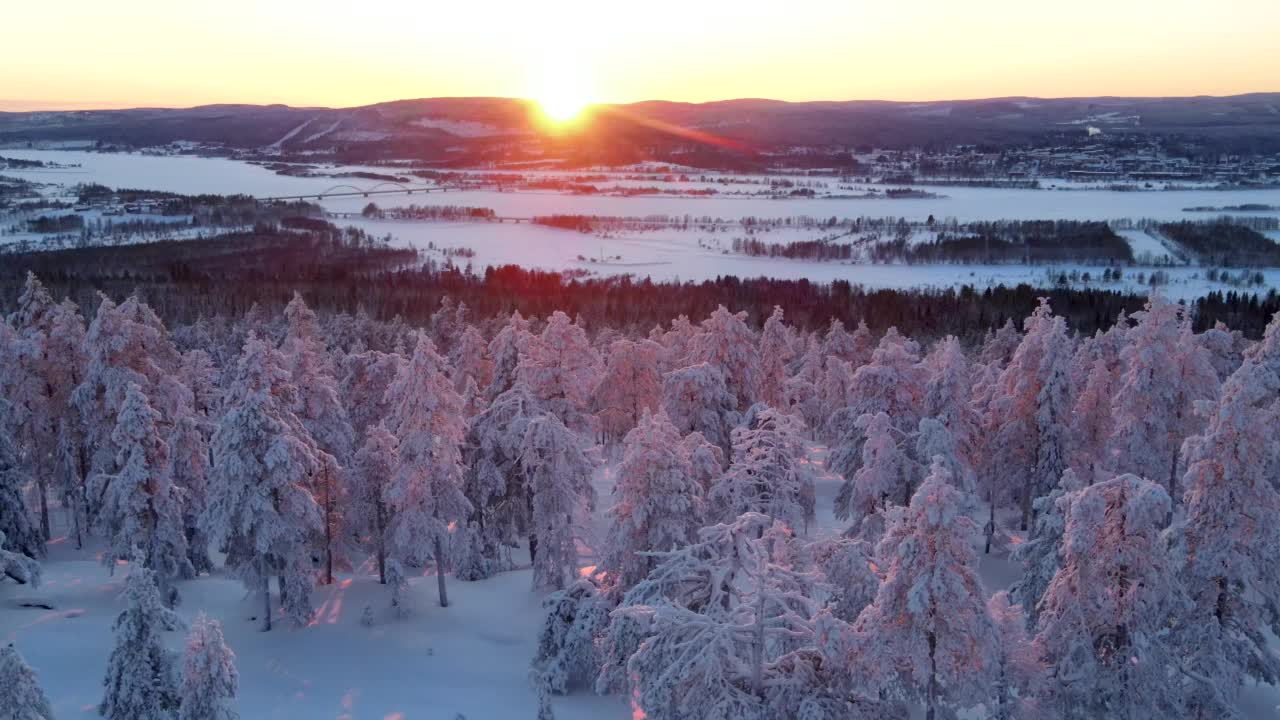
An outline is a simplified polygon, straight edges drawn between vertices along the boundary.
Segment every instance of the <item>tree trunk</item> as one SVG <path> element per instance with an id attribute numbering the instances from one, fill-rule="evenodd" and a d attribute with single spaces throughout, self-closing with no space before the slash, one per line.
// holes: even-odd
<path id="1" fill-rule="evenodd" d="M 1020 528 L 1023 532 L 1028 530 L 1031 516 L 1032 506 L 1032 480 L 1030 475 L 1028 475 L 1021 498 L 1021 519 Z"/>
<path id="2" fill-rule="evenodd" d="M 42 537 L 46 542 L 52 538 L 47 497 L 48 493 L 47 485 L 45 480 L 42 478 L 37 481 L 37 487 L 39 494 L 40 517 Z"/>
<path id="3" fill-rule="evenodd" d="M 262 573 L 261 589 L 264 600 L 264 614 L 263 618 L 262 631 L 266 632 L 271 630 L 271 617 L 272 609 L 269 588 L 269 577 L 264 570 Z"/>
<path id="4" fill-rule="evenodd" d="M 434 540 L 434 548 L 438 589 L 439 603 L 441 607 L 448 607 L 449 604 L 447 594 L 443 568 L 444 564 L 444 557 L 442 551 L 442 544 L 438 535 Z"/>
<path id="5" fill-rule="evenodd" d="M 378 501 L 375 506 L 376 513 L 375 520 L 375 528 L 377 533 L 376 544 L 376 558 L 380 584 L 386 585 L 386 560 L 385 537 L 385 527 L 384 508 L 381 501 Z"/>
<path id="6" fill-rule="evenodd" d="M 325 573 L 321 584 L 330 585 L 334 583 L 333 568 L 333 538 L 332 534 L 334 509 L 332 480 L 330 476 L 326 465 L 323 471 L 322 480 L 324 491 L 325 548 Z"/>
<path id="7" fill-rule="evenodd" d="M 928 635 L 928 640 L 930 667 L 930 674 L 927 691 L 927 711 L 926 720 L 935 720 L 936 715 L 937 695 L 938 690 L 937 685 L 936 646 L 936 635 L 931 631 Z"/>
<path id="8" fill-rule="evenodd" d="M 993 537 L 995 533 L 995 523 L 994 502 L 993 491 L 988 491 L 989 517 L 986 527 L 984 528 L 985 534 L 985 543 L 984 554 L 990 555 Z"/>
<path id="9" fill-rule="evenodd" d="M 757 594 L 756 621 L 754 631 L 755 636 L 752 651 L 752 689 L 757 698 L 763 698 L 763 671 L 765 631 L 764 613 L 765 609 L 764 596 L 764 577 L 757 577 Z M 765 571 L 762 566 L 761 572 Z"/>

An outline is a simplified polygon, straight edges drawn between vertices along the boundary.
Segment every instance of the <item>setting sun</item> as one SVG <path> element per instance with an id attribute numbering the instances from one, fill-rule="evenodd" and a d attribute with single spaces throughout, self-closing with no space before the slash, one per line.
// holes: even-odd
<path id="1" fill-rule="evenodd" d="M 539 96 L 536 100 L 541 111 L 546 118 L 554 123 L 565 123 L 576 119 L 589 104 L 589 100 L 584 95 L 572 88 L 565 87 Z"/>

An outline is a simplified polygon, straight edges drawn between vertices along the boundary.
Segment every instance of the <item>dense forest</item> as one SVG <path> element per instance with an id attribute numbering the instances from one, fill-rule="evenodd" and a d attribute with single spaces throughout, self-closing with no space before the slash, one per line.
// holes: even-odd
<path id="1" fill-rule="evenodd" d="M 395 252 L 346 233 L 302 232 L 178 247 L 166 266 L 159 248 L 134 247 L 135 275 L 93 250 L 17 257 L 42 267 L 48 281 L 7 268 L 0 353 L 0 579 L 35 584 L 55 520 L 73 543 L 102 542 L 101 562 L 131 566 L 99 710 L 106 718 L 169 717 L 175 708 L 231 707 L 235 664 L 215 624 L 195 623 L 181 674 L 162 640 L 187 579 L 221 571 L 239 579 L 262 606 L 259 623 L 306 625 L 315 613 L 311 593 L 367 558 L 396 617 L 403 617 L 407 574 L 434 576 L 439 605 L 448 606 L 450 583 L 479 581 L 530 564 L 533 587 L 551 592 L 531 675 L 546 719 L 551 694 L 593 691 L 627 698 L 646 718 L 905 718 L 921 707 L 934 717 L 1180 717 L 1233 715 L 1242 685 L 1280 680 L 1280 666 L 1267 644 L 1280 602 L 1280 580 L 1270 559 L 1280 535 L 1254 518 L 1280 512 L 1273 430 L 1280 417 L 1280 320 L 1254 341 L 1220 323 L 1197 333 L 1192 312 L 1223 312 L 1227 297 L 1189 309 L 1155 294 L 1144 300 L 1094 292 L 1035 298 L 1030 289 L 924 294 L 864 293 L 850 287 L 736 281 L 675 286 L 571 280 L 504 267 L 473 276 L 453 268 L 389 270 Z M 579 563 L 601 463 L 613 473 L 607 535 L 591 567 Z M 815 445 L 840 486 L 831 510 L 841 532 L 816 536 Z M 980 556 L 1007 556 L 1021 575 L 1005 589 L 979 577 Z M 24 678 L 14 706 L 40 708 L 44 697 L 14 649 L 0 659 Z M 266 257 L 277 250 L 312 261 L 305 274 Z M 109 293 L 133 283 L 137 292 L 73 302 L 98 283 Z M 650 321 L 680 302 L 709 311 Z M 252 259 L 211 265 L 218 252 Z M 950 329 L 969 320 L 969 342 Z M 900 317 L 919 334 L 885 324 Z"/>

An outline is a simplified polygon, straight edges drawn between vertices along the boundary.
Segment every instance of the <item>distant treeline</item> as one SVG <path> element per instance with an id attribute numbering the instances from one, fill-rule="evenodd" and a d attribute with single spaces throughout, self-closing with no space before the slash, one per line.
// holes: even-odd
<path id="1" fill-rule="evenodd" d="M 496 213 L 492 208 L 448 205 L 433 205 L 423 206 L 413 205 L 383 209 L 371 202 L 363 208 L 362 215 L 367 218 L 446 221 L 489 220 L 496 218 Z"/>
<path id="2" fill-rule="evenodd" d="M 318 309 L 353 313 L 360 307 L 385 320 L 398 316 L 415 325 L 425 324 L 444 296 L 466 303 L 479 318 L 516 311 L 542 317 L 558 309 L 581 317 L 588 328 L 631 328 L 640 333 L 675 316 L 705 317 L 721 304 L 747 311 L 751 322 L 760 326 L 776 304 L 784 307 L 789 322 L 806 330 L 824 327 L 835 317 L 851 326 L 863 319 L 876 331 L 893 326 L 921 338 L 953 334 L 973 340 L 1010 319 L 1020 321 L 1036 307 L 1038 297 L 1049 297 L 1056 312 L 1084 334 L 1112 325 L 1119 311 L 1133 312 L 1143 307 L 1143 296 L 1098 289 L 1007 287 L 909 291 L 871 290 L 841 280 L 830 283 L 727 276 L 699 283 L 658 283 L 628 278 L 583 279 L 507 266 L 472 273 L 450 262 L 425 261 L 413 250 L 392 248 L 356 229 L 319 232 L 278 230 L 232 234 L 204 240 L 167 241 L 112 248 L 97 247 L 9 255 L 0 266 L 0 308 L 13 309 L 27 271 L 35 271 L 56 294 L 69 294 L 87 313 L 97 306 L 96 291 L 120 298 L 136 290 L 169 322 L 187 323 L 212 314 L 243 315 L 254 304 L 279 311 L 296 290 L 304 291 Z M 1274 291 L 1264 296 L 1233 291 L 1213 294 L 1193 306 L 1199 330 L 1221 320 L 1252 337 L 1259 337 L 1269 317 L 1280 308 L 1280 297 Z"/>
<path id="3" fill-rule="evenodd" d="M 732 242 L 732 249 L 736 253 L 759 257 L 781 257 L 791 259 L 802 259 L 826 261 L 850 260 L 853 256 L 853 246 L 849 243 L 838 243 L 820 240 L 802 241 L 795 241 L 784 243 L 770 243 L 758 239 L 737 237 Z"/>
<path id="4" fill-rule="evenodd" d="M 1184 221 L 1161 225 L 1159 230 L 1170 239 L 1185 249 L 1203 264 L 1231 267 L 1271 267 L 1280 266 L 1280 245 L 1250 227 L 1233 222 L 1217 221 L 1209 223 Z"/>
<path id="5" fill-rule="evenodd" d="M 1115 233 L 1105 222 L 1059 221 L 1004 221 L 971 223 L 958 232 L 940 232 L 933 241 L 914 244 L 897 241 L 875 248 L 880 259 L 893 258 L 912 263 L 1017 263 L 1034 264 L 1078 261 L 1106 264 L 1134 262 L 1131 244 Z"/>

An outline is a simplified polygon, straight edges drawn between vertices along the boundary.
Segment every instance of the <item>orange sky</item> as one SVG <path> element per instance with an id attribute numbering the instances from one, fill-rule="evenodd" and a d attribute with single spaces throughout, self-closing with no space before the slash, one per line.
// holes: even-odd
<path id="1" fill-rule="evenodd" d="M 182 106 L 223 102 L 348 106 L 412 97 L 486 95 L 544 98 L 549 95 L 618 103 L 651 98 L 698 101 L 732 98 L 921 100 L 1003 96 L 1182 95 L 1280 91 L 1280 58 L 1275 34 L 1280 25 L 1280 0 L 1079 0 L 1069 4 L 1027 0 L 924 0 L 904 1 L 815 0 L 710 2 L 695 0 L 520 2 L 401 0 L 374 2 L 227 0 L 213 4 L 151 0 L 14 1 L 5 7 L 4 71 L 0 72 L 0 108 L 19 110 L 64 107 Z"/>

